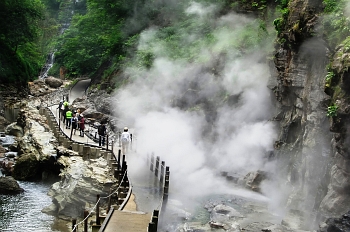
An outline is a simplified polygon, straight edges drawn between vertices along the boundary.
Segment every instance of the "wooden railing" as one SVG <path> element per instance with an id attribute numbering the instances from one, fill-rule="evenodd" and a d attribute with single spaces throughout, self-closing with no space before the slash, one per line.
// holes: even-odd
<path id="1" fill-rule="evenodd" d="M 160 161 L 160 156 L 155 157 L 153 152 L 150 157 L 148 156 L 147 160 L 149 164 L 150 168 L 150 171 L 154 172 L 155 179 L 159 181 L 160 185 L 160 189 L 162 192 L 162 196 L 158 208 L 153 211 L 152 217 L 148 227 L 148 232 L 157 232 L 159 220 L 163 212 L 165 211 L 168 199 L 169 191 L 170 170 L 169 166 L 165 166 L 165 161 Z"/>

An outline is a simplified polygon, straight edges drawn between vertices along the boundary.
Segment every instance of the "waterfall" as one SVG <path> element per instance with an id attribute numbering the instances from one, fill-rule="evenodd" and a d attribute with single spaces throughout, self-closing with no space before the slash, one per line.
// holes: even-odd
<path id="1" fill-rule="evenodd" d="M 48 72 L 53 65 L 54 61 L 54 52 L 50 52 L 52 53 L 49 53 L 44 67 L 43 66 L 42 70 L 40 74 L 40 79 L 42 79 L 47 78 L 48 74 Z"/>

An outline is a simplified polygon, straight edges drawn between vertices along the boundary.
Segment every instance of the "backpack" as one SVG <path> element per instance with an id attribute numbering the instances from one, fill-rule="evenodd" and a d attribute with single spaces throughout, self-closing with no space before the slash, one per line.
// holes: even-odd
<path id="1" fill-rule="evenodd" d="M 98 128 L 98 134 L 103 135 L 104 135 L 105 130 L 105 126 L 104 125 L 100 125 Z"/>
<path id="2" fill-rule="evenodd" d="M 121 141 L 124 142 L 128 142 L 129 141 L 128 136 L 124 135 L 122 135 Z"/>

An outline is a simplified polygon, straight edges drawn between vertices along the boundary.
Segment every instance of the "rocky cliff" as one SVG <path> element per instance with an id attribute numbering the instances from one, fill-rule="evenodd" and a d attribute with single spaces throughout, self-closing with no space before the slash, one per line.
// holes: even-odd
<path id="1" fill-rule="evenodd" d="M 289 13 L 279 37 L 279 44 L 276 48 L 274 59 L 275 74 L 273 78 L 274 84 L 272 88 L 275 94 L 278 111 L 275 118 L 280 128 L 278 140 L 275 144 L 275 154 L 283 177 L 280 181 L 281 186 L 291 186 L 285 199 L 287 207 L 304 214 L 304 229 L 311 229 L 327 216 L 339 216 L 349 210 L 350 204 L 347 191 L 350 187 L 349 176 L 346 172 L 350 157 L 346 147 L 349 107 L 347 101 L 346 77 L 348 76 L 347 65 L 342 61 L 333 62 L 333 68 L 337 70 L 338 82 L 333 79 L 333 85 L 339 88 L 337 98 L 333 96 L 334 91 L 325 91 L 327 70 L 326 68 L 332 59 L 332 52 L 323 37 L 320 25 L 320 15 L 323 10 L 322 0 L 311 0 L 307 1 L 293 0 L 289 2 Z M 339 104 L 338 117 L 327 117 L 327 107 L 337 100 Z M 316 222 L 312 226 L 310 221 Z"/>

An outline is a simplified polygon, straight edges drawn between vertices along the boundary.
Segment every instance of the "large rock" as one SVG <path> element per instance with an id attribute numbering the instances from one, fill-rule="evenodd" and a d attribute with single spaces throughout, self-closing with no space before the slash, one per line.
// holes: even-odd
<path id="1" fill-rule="evenodd" d="M 60 87 L 63 83 L 64 82 L 60 79 L 50 76 L 46 78 L 45 79 L 45 85 L 46 83 L 49 87 L 53 88 L 57 88 Z"/>
<path id="2" fill-rule="evenodd" d="M 71 217 L 79 217 L 85 209 L 87 203 L 93 205 L 96 203 L 96 197 L 98 194 L 102 194 L 108 195 L 111 186 L 117 182 L 111 173 L 104 158 L 96 159 L 90 159 L 89 162 L 83 160 L 83 158 L 78 156 L 70 156 L 72 157 L 61 156 L 57 161 L 65 167 L 61 172 L 61 181 L 53 184 L 48 194 L 52 197 L 54 203 L 42 211 L 49 214 Z"/>
<path id="3" fill-rule="evenodd" d="M 8 125 L 5 130 L 6 133 L 10 135 L 12 135 L 18 137 L 22 137 L 24 133 L 23 128 L 20 126 L 16 124 L 18 123 L 13 123 L 9 125 Z"/>
<path id="4" fill-rule="evenodd" d="M 22 189 L 14 178 L 10 176 L 6 176 L 8 177 L 0 177 L 0 194 L 15 194 L 23 192 L 24 190 Z"/>

